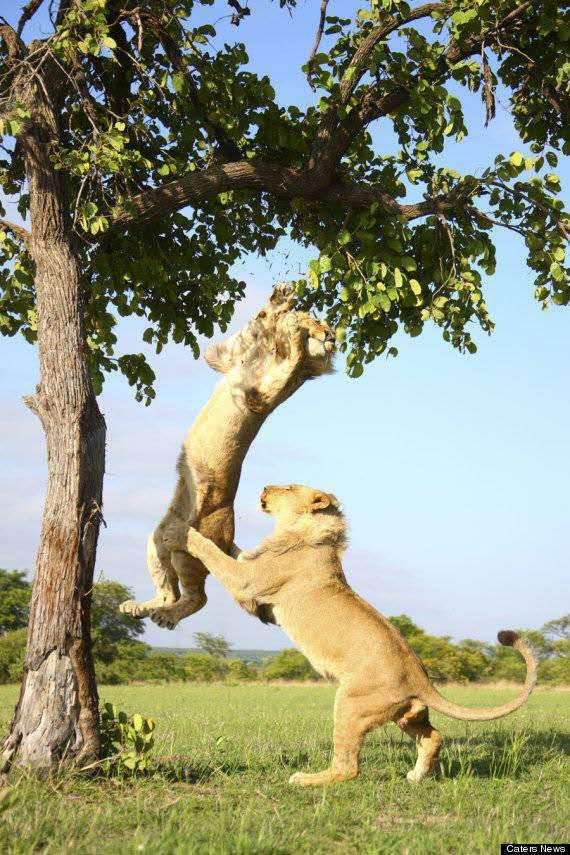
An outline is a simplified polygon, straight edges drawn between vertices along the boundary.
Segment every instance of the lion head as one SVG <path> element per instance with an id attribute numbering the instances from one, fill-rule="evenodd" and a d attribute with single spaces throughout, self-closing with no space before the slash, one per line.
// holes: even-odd
<path id="1" fill-rule="evenodd" d="M 247 407 L 255 411 L 268 412 L 288 397 L 308 379 L 332 372 L 335 343 L 334 333 L 326 323 L 304 312 L 294 311 L 295 295 L 287 285 L 278 285 L 273 291 L 268 302 L 243 329 L 223 342 L 210 345 L 205 352 L 205 359 L 213 369 L 226 375 L 237 396 L 241 393 Z"/>

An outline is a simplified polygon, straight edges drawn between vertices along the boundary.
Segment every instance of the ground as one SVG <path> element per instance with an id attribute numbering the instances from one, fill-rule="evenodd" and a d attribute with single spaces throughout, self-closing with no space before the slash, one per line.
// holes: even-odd
<path id="1" fill-rule="evenodd" d="M 22 773 L 12 773 L 11 788 L 0 790 L 0 851 L 4 853 L 90 853 L 120 855 L 143 852 L 155 855 L 223 855 L 231 853 L 308 853 L 312 855 L 392 853 L 427 855 L 434 853 L 500 853 L 500 842 L 563 842 L 569 818 L 564 749 L 570 745 L 569 692 L 539 689 L 521 711 L 496 723 L 467 724 L 433 715 L 445 738 L 438 778 L 414 786 L 405 781 L 405 773 L 413 763 L 412 747 L 393 724 L 370 736 L 364 752 L 360 779 L 324 789 L 291 789 L 286 782 L 293 770 L 324 768 L 329 758 L 334 688 L 329 685 L 222 685 L 173 684 L 103 687 L 99 694 L 131 713 L 137 711 L 157 719 L 157 754 L 163 757 L 162 772 L 147 780 L 81 779 L 68 776 L 56 781 L 39 782 Z M 453 700 L 472 705 L 494 705 L 513 696 L 514 688 L 465 687 L 444 690 Z M 0 727 L 5 731 L 17 694 L 16 687 L 0 685 Z"/>

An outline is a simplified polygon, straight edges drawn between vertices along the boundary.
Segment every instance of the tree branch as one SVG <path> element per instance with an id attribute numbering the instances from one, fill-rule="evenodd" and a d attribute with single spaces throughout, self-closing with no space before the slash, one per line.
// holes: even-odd
<path id="1" fill-rule="evenodd" d="M 27 22 L 31 19 L 45 0 L 31 0 L 23 7 L 22 12 L 17 28 L 17 35 L 21 36 L 23 30 Z"/>
<path id="2" fill-rule="evenodd" d="M 3 20 L 0 24 L 0 38 L 5 42 L 10 60 L 11 59 L 17 59 L 26 54 L 26 49 L 24 44 L 17 33 L 10 24 Z"/>
<path id="3" fill-rule="evenodd" d="M 389 16 L 383 23 L 372 29 L 356 50 L 344 74 L 340 84 L 341 96 L 341 104 L 346 105 L 348 99 L 360 81 L 367 68 L 366 63 L 375 46 L 396 30 L 413 21 L 431 16 L 434 11 L 445 12 L 450 8 L 447 2 L 430 2 L 411 10 L 408 15 Z"/>
<path id="4" fill-rule="evenodd" d="M 221 192 L 240 190 L 266 191 L 278 198 L 289 201 L 295 198 L 321 202 L 333 202 L 351 208 L 366 208 L 376 202 L 392 214 L 405 220 L 412 220 L 437 212 L 450 211 L 463 204 L 457 191 L 418 203 L 402 205 L 380 186 L 363 183 L 335 181 L 324 187 L 311 170 L 298 170 L 278 165 L 259 162 L 240 161 L 211 167 L 200 172 L 194 172 L 156 188 L 146 190 L 123 202 L 111 217 L 111 230 L 123 230 L 140 223 L 148 222 L 181 209 L 187 206 L 198 207 Z"/>
<path id="5" fill-rule="evenodd" d="M 443 2 L 430 2 L 410 11 L 409 15 L 388 16 L 381 24 L 373 28 L 365 38 L 361 41 L 344 73 L 340 83 L 340 97 L 338 102 L 331 105 L 325 114 L 316 135 L 312 150 L 310 168 L 328 172 L 340 158 L 335 152 L 339 148 L 340 140 L 335 144 L 335 136 L 342 124 L 338 111 L 338 107 L 345 107 L 358 84 L 367 70 L 367 63 L 376 45 L 402 26 L 412 21 L 431 16 L 434 11 L 444 11 L 449 7 Z"/>
<path id="6" fill-rule="evenodd" d="M 522 15 L 533 4 L 528 0 L 512 11 L 492 28 L 467 40 L 462 44 L 450 42 L 433 71 L 420 70 L 410 86 L 397 85 L 391 92 L 379 94 L 373 86 L 364 87 L 358 103 L 344 121 L 338 120 L 337 106 L 344 106 L 367 67 L 366 61 L 376 43 L 407 22 L 416 13 L 421 17 L 431 14 L 434 6 L 443 10 L 447 9 L 446 3 L 430 4 L 411 11 L 409 19 L 401 20 L 391 19 L 372 31 L 356 51 L 350 67 L 354 64 L 356 71 L 344 75 L 340 90 L 344 84 L 345 103 L 333 105 L 327 113 L 316 138 L 310 166 L 321 174 L 328 173 L 334 169 L 356 135 L 373 121 L 396 111 L 408 101 L 416 81 L 426 80 L 434 84 L 439 83 L 449 75 L 451 67 L 460 61 L 480 52 L 482 44 L 490 44 L 497 35 L 508 30 L 510 26 L 519 22 Z"/>
<path id="7" fill-rule="evenodd" d="M 7 231 L 10 231 L 18 237 L 27 244 L 31 237 L 31 233 L 27 229 L 22 226 L 15 224 L 10 221 L 4 219 L 0 219 L 0 228 L 1 228 Z"/>
<path id="8" fill-rule="evenodd" d="M 316 87 L 311 79 L 313 62 L 319 48 L 325 25 L 328 0 L 321 0 L 319 24 L 310 56 L 308 60 L 307 80 L 311 88 L 316 92 Z"/>
<path id="9" fill-rule="evenodd" d="M 150 28 L 161 45 L 170 62 L 177 72 L 183 75 L 187 83 L 190 100 L 195 106 L 199 107 L 199 97 L 196 85 L 190 74 L 181 52 L 175 41 L 159 17 L 150 12 L 139 10 L 139 14 L 142 19 Z M 219 144 L 222 154 L 227 158 L 233 160 L 241 158 L 243 154 L 238 147 L 228 136 L 224 129 L 214 121 L 208 120 L 205 124 Z"/>

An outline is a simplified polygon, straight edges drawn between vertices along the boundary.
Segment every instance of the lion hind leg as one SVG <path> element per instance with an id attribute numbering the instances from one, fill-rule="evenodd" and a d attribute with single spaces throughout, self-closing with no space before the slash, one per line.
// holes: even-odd
<path id="1" fill-rule="evenodd" d="M 181 584 L 182 594 L 176 601 L 170 604 L 158 605 L 149 613 L 151 620 L 162 628 L 174 629 L 181 620 L 200 610 L 207 603 L 207 597 L 205 591 L 205 576 L 202 565 L 186 553 L 178 550 L 171 553 L 171 560 Z"/>
<path id="2" fill-rule="evenodd" d="M 340 689 L 335 702 L 334 731 L 333 740 L 334 744 L 333 759 L 329 768 L 317 773 L 296 773 L 290 777 L 289 783 L 298 786 L 319 786 L 356 778 L 359 770 L 359 756 L 366 734 L 373 729 L 389 721 L 394 713 L 393 707 L 379 709 L 365 697 L 356 698 L 344 693 Z"/>
<path id="3" fill-rule="evenodd" d="M 417 716 L 407 718 L 404 726 L 400 725 L 406 734 L 415 741 L 417 748 L 417 759 L 414 768 L 407 773 L 407 779 L 411 782 L 418 782 L 427 776 L 434 773 L 442 741 L 440 733 L 430 724 L 427 709 L 423 709 Z"/>

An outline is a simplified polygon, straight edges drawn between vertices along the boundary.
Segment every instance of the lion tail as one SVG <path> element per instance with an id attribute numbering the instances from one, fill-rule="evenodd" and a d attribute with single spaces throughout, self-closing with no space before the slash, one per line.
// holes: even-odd
<path id="1" fill-rule="evenodd" d="M 502 645 L 514 647 L 524 658 L 526 665 L 526 676 L 524 686 L 516 698 L 504 704 L 494 707 L 476 709 L 460 706 L 445 698 L 430 684 L 430 690 L 421 696 L 421 700 L 433 709 L 453 718 L 468 721 L 490 721 L 508 715 L 523 705 L 530 695 L 536 683 L 538 662 L 535 652 L 529 643 L 512 630 L 503 630 L 498 633 L 498 640 Z"/>

